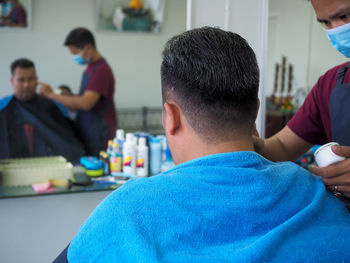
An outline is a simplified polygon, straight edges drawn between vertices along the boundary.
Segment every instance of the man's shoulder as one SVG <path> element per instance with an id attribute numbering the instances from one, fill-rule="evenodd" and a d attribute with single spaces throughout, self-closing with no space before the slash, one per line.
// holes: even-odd
<path id="1" fill-rule="evenodd" d="M 92 64 L 93 70 L 93 72 L 97 74 L 102 74 L 107 75 L 105 74 L 112 75 L 112 70 L 110 66 L 104 58 L 101 58 L 99 61 L 95 62 L 97 64 L 93 65 Z"/>
<path id="2" fill-rule="evenodd" d="M 66 107 L 60 103 L 54 101 L 41 96 L 38 96 L 37 100 L 39 105 L 47 110 L 47 111 L 51 113 L 56 112 L 61 112 L 59 113 L 66 117 L 68 116 L 68 112 Z"/>
<path id="3" fill-rule="evenodd" d="M 9 95 L 7 96 L 6 96 L 2 98 L 0 98 L 0 111 L 1 111 L 6 108 L 11 101 L 14 95 Z"/>
<path id="4" fill-rule="evenodd" d="M 338 72 L 340 69 L 345 67 L 349 62 L 345 62 L 345 63 L 340 64 L 333 67 L 327 70 L 323 76 L 332 77 L 332 76 L 336 76 L 338 73 Z"/>

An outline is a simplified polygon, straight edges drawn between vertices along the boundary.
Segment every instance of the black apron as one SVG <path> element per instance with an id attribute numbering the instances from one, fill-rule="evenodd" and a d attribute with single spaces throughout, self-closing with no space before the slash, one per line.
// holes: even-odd
<path id="1" fill-rule="evenodd" d="M 92 110 L 84 111 L 86 110 L 80 110 L 77 112 L 76 125 L 79 137 L 82 141 L 85 147 L 86 153 L 87 155 L 98 156 L 101 150 L 105 150 L 107 139 L 108 129 L 108 125 L 103 118 L 103 115 L 109 106 L 108 102 L 99 113 Z M 85 71 L 83 75 L 79 93 L 79 95 L 83 95 L 89 83 L 91 77 L 95 68 L 105 63 L 105 61 L 101 61 L 94 65 L 89 73 Z"/>
<path id="2" fill-rule="evenodd" d="M 330 97 L 330 103 L 329 107 L 330 115 L 331 126 L 332 136 L 332 141 L 337 142 L 341 145 L 350 146 L 350 83 L 344 83 L 344 79 L 347 71 L 350 66 L 349 62 L 345 67 L 341 68 L 338 72 L 337 78 L 336 85 L 333 90 Z"/>

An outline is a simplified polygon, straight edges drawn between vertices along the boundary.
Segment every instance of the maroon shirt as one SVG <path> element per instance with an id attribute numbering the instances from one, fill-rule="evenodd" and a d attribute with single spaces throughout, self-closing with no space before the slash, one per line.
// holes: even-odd
<path id="1" fill-rule="evenodd" d="M 332 92 L 335 86 L 339 69 L 345 66 L 348 62 L 337 66 L 327 71 L 324 75 L 320 77 L 318 81 L 306 98 L 303 105 L 288 123 L 288 126 L 293 132 L 306 141 L 313 144 L 324 144 L 332 141 L 332 136 L 330 116 L 329 112 L 330 98 Z M 350 70 L 347 70 L 344 80 L 344 83 L 350 83 Z"/>
<path id="2" fill-rule="evenodd" d="M 10 21 L 11 23 L 16 24 L 25 24 L 25 26 L 27 22 L 26 16 L 26 12 L 22 6 L 21 5 L 17 5 L 15 6 L 14 6 L 9 15 Z"/>
<path id="3" fill-rule="evenodd" d="M 114 101 L 115 81 L 112 70 L 103 58 L 101 58 L 93 63 L 89 64 L 86 69 L 86 73 L 90 73 L 93 67 L 94 68 L 90 78 L 89 83 L 86 89 L 87 90 L 93 91 L 101 95 L 100 99 L 92 109 L 94 111 L 97 113 L 104 111 L 103 117 L 106 122 L 109 126 L 108 135 L 107 134 L 108 139 L 114 139 L 117 125 L 116 110 Z M 103 61 L 106 63 L 102 63 L 97 66 L 95 65 Z"/>

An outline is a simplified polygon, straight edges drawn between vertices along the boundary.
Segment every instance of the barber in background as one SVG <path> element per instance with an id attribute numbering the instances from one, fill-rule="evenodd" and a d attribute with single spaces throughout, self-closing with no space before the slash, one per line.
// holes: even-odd
<path id="1" fill-rule="evenodd" d="M 305 152 L 314 144 L 323 144 L 334 141 L 343 146 L 332 146 L 332 150 L 337 154 L 346 158 L 344 161 L 322 168 L 313 166 L 311 168 L 313 173 L 322 177 L 322 179 L 326 186 L 336 194 L 342 194 L 350 198 L 350 146 L 350 100 L 350 73 L 348 69 L 350 66 L 350 62 L 337 66 L 329 70 L 320 78 L 307 97 L 304 103 L 289 123 L 279 132 L 270 138 L 264 140 L 255 136 L 255 150 L 270 160 L 277 161 L 294 160 Z M 328 37 L 333 46 L 346 57 L 350 57 L 350 0 L 310 0 L 316 14 L 317 19 L 323 26 Z"/>
<path id="2" fill-rule="evenodd" d="M 27 25 L 27 15 L 25 10 L 22 4 L 17 0 L 7 0 L 2 3 L 0 3 L 6 11 L 4 16 L 0 20 L 0 26 L 21 27 L 26 27 Z"/>
<path id="3" fill-rule="evenodd" d="M 0 158 L 19 158 L 45 156 L 62 155 L 70 161 L 74 163 L 78 163 L 81 156 L 85 154 L 83 146 L 76 136 L 75 132 L 71 124 L 65 116 L 66 109 L 50 100 L 38 96 L 36 92 L 38 81 L 34 64 L 33 62 L 25 58 L 21 58 L 14 61 L 11 65 L 11 82 L 13 89 L 13 94 L 0 99 Z"/>
<path id="4" fill-rule="evenodd" d="M 108 139 L 114 138 L 117 124 L 116 115 L 116 111 L 114 101 L 115 80 L 111 69 L 105 60 L 97 50 L 94 37 L 90 31 L 84 28 L 76 28 L 69 33 L 64 43 L 68 48 L 72 55 L 75 62 L 79 65 L 88 65 L 83 75 L 79 93 L 79 95 L 68 96 L 55 94 L 49 85 L 42 83 L 42 87 L 40 93 L 46 97 L 61 103 L 72 110 L 77 110 L 76 122 L 80 137 L 86 147 L 87 154 L 92 155 L 98 155 L 100 151 L 106 148 Z"/>

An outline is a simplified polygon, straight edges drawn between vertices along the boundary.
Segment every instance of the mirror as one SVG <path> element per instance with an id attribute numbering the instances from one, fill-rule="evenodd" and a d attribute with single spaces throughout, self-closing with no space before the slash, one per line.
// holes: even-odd
<path id="1" fill-rule="evenodd" d="M 131 130 L 143 130 L 147 126 L 154 133 L 158 133 L 157 129 L 161 126 L 161 116 L 160 112 L 161 106 L 160 73 L 161 53 L 167 40 L 176 35 L 186 30 L 186 0 L 165 1 L 164 8 L 164 18 L 161 24 L 161 32 L 157 34 L 141 33 L 131 31 L 127 33 L 115 33 L 115 31 L 101 30 L 96 30 L 95 16 L 97 0 L 62 0 L 58 1 L 36 0 L 32 2 L 32 12 L 35 16 L 32 21 L 31 30 L 18 29 L 0 30 L 1 37 L 0 62 L 0 98 L 13 94 L 10 66 L 12 62 L 19 58 L 27 58 L 33 61 L 39 81 L 50 84 L 53 89 L 66 85 L 71 88 L 74 95 L 78 93 L 82 77 L 85 67 L 76 65 L 68 49 L 63 44 L 68 33 L 74 28 L 84 26 L 94 33 L 98 50 L 112 68 L 116 81 L 114 97 L 118 114 L 120 127 L 127 127 Z"/>
<path id="2" fill-rule="evenodd" d="M 141 32 L 158 33 L 161 31 L 161 27 L 163 23 L 163 17 L 165 4 L 165 0 L 143 0 L 145 1 L 137 0 L 97 0 L 96 12 L 97 30 L 103 30 L 121 32 Z"/>
<path id="3" fill-rule="evenodd" d="M 293 115 L 293 114 L 302 104 L 306 96 L 321 75 L 331 68 L 346 61 L 346 58 L 336 51 L 329 42 L 321 26 L 318 22 L 310 1 L 304 0 L 269 0 L 269 7 L 268 46 L 267 60 L 268 58 L 266 94 L 267 99 L 266 124 L 266 137 L 269 137 L 281 129 Z M 290 111 L 283 111 L 283 98 L 286 98 L 290 96 L 293 107 Z M 278 106 L 272 103 L 270 98 L 277 98 Z M 275 119 L 275 127 L 271 129 L 271 119 Z M 286 101 L 285 109 L 288 105 L 288 101 Z"/>
<path id="4" fill-rule="evenodd" d="M 10 30 L 26 29 L 30 29 L 31 23 L 31 0 L 0 0 L 0 28 L 1 30 L 5 29 Z"/>

